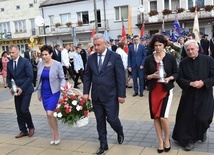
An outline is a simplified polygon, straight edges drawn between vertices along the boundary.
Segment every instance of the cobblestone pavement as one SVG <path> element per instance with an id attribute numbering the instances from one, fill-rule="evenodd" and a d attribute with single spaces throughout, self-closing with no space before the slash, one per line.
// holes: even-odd
<path id="1" fill-rule="evenodd" d="M 93 113 L 91 113 L 89 124 L 81 128 L 73 127 L 69 127 L 59 122 L 59 126 L 61 141 L 60 145 L 56 146 L 51 146 L 49 143 L 51 137 L 44 110 L 41 102 L 38 101 L 35 92 L 33 95 L 30 108 L 36 130 L 34 136 L 31 138 L 26 137 L 19 139 L 15 139 L 14 136 L 19 133 L 16 117 L 13 100 L 12 96 L 8 93 L 8 89 L 3 88 L 0 82 L 0 149 L 0 154 L 40 154 L 78 154 L 94 154 L 99 146 L 99 142 L 97 138 L 96 124 Z M 118 155 L 123 154 L 138 155 L 157 154 L 156 150 L 158 143 L 153 122 L 150 118 L 148 106 L 148 92 L 144 91 L 144 97 L 132 97 L 133 90 L 129 88 L 127 91 L 127 96 L 126 103 L 120 106 L 120 116 L 124 129 L 125 139 L 122 145 L 117 145 L 117 134 L 108 126 L 108 136 L 109 150 L 105 153 L 111 155 L 117 154 Z M 207 154 L 214 154 L 214 124 L 211 124 L 210 128 L 208 131 L 208 137 L 206 143 L 198 142 L 195 146 L 194 151 L 188 152 L 183 151 L 183 148 L 179 147 L 175 141 L 171 140 L 172 144 L 172 150 L 167 154 L 175 155 Z M 174 125 L 175 116 L 180 96 L 181 90 L 176 85 L 174 92 L 173 102 L 170 113 L 171 126 L 170 131 L 172 132 Z"/>

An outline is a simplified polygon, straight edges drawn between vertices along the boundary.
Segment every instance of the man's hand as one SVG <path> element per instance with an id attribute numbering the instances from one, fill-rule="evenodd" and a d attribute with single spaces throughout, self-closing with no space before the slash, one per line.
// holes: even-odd
<path id="1" fill-rule="evenodd" d="M 129 72 L 133 71 L 132 70 L 131 67 L 128 67 Z"/>
<path id="2" fill-rule="evenodd" d="M 145 67 L 141 66 L 140 65 L 140 69 L 143 69 Z"/>
<path id="3" fill-rule="evenodd" d="M 118 102 L 123 104 L 125 102 L 125 98 L 118 97 Z"/>
<path id="4" fill-rule="evenodd" d="M 88 100 L 89 99 L 89 95 L 87 94 L 83 94 L 82 97 L 83 99 Z"/>
<path id="5" fill-rule="evenodd" d="M 22 93 L 22 89 L 21 88 L 17 88 L 17 96 L 20 96 Z"/>
<path id="6" fill-rule="evenodd" d="M 78 70 L 75 70 L 76 73 L 79 73 Z"/>
<path id="7" fill-rule="evenodd" d="M 204 86 L 204 82 L 201 80 L 198 81 L 190 82 L 190 86 L 195 87 L 193 88 L 198 88 L 198 89 Z"/>

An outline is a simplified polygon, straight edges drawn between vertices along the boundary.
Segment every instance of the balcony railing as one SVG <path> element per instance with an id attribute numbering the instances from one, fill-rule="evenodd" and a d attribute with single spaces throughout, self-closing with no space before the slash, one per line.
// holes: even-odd
<path id="1" fill-rule="evenodd" d="M 164 17 L 164 21 L 174 21 L 176 16 L 176 13 L 174 13 L 167 15 L 162 15 L 162 13 L 157 14 L 159 15 L 151 16 L 150 18 L 149 14 L 144 14 L 144 19 L 145 23 L 162 22 Z M 194 19 L 195 14 L 193 12 L 185 11 L 186 12 L 178 13 L 177 15 L 177 19 L 180 20 Z M 203 10 L 199 11 L 198 12 L 198 16 L 199 20 L 201 18 L 209 18 L 214 17 L 214 10 L 213 10 L 209 12 L 207 12 Z"/>
<path id="2" fill-rule="evenodd" d="M 45 35 L 60 35 L 58 34 L 63 35 L 72 34 L 72 26 L 70 27 L 65 26 L 55 27 L 54 25 L 50 25 L 52 26 L 39 27 L 39 30 L 38 35 L 42 36 Z M 93 23 L 89 24 L 84 24 L 81 26 L 76 25 L 75 28 L 76 34 L 91 32 L 95 24 Z M 107 20 L 105 25 L 105 23 L 106 22 L 102 21 L 98 23 L 98 30 L 100 31 L 104 31 L 106 28 L 107 26 L 107 29 L 109 29 L 108 22 Z M 104 26 L 106 25 L 106 27 Z"/>

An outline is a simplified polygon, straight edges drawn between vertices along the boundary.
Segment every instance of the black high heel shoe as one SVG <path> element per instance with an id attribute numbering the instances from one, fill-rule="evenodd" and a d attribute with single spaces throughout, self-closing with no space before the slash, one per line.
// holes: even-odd
<path id="1" fill-rule="evenodd" d="M 159 153 L 163 153 L 164 149 L 157 149 L 158 154 Z"/>
<path id="2" fill-rule="evenodd" d="M 158 147 L 157 152 L 159 153 L 163 153 L 164 151 L 164 149 L 159 149 Z M 164 143 L 163 141 L 163 145 L 164 147 Z"/>
<path id="3" fill-rule="evenodd" d="M 169 152 L 171 149 L 171 142 L 169 138 L 170 147 L 169 148 L 165 148 L 164 146 L 164 151 L 167 152 Z"/>

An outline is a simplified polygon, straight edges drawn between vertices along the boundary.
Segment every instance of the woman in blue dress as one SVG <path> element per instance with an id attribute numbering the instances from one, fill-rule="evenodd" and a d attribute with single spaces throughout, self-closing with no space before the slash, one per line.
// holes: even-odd
<path id="1" fill-rule="evenodd" d="M 39 50 L 41 50 L 41 54 L 43 61 L 38 64 L 37 82 L 36 89 L 38 93 L 38 97 L 39 101 L 42 101 L 45 110 L 47 115 L 48 124 L 49 124 L 52 135 L 52 139 L 49 144 L 59 144 L 60 142 L 60 138 L 58 130 L 58 125 L 57 120 L 53 115 L 55 109 L 59 99 L 60 95 L 60 90 L 61 86 L 64 86 L 66 82 L 65 80 L 63 71 L 61 63 L 54 60 L 52 58 L 53 51 L 51 46 L 45 45 Z"/>

